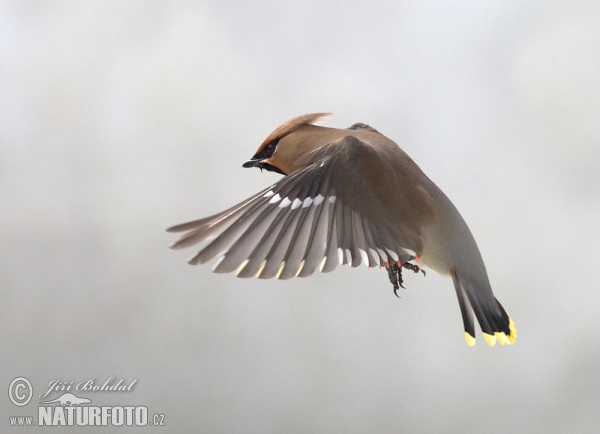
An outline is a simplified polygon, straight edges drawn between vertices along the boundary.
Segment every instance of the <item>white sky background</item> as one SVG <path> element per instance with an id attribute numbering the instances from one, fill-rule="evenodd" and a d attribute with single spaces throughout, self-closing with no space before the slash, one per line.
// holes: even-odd
<path id="1" fill-rule="evenodd" d="M 139 378 L 133 393 L 81 394 L 99 405 L 136 404 L 165 415 L 169 433 L 182 432 L 456 432 L 596 432 L 600 423 L 600 273 L 596 265 L 600 257 L 600 128 L 600 4 L 592 1 L 282 2 L 117 2 L 1 1 L 0 6 L 0 330 L 0 389 L 17 376 L 29 377 L 38 395 L 52 379 Z M 515 320 L 519 335 L 516 346 L 488 348 L 481 338 L 473 349 L 464 344 L 461 316 L 451 280 L 429 273 L 426 278 L 407 274 L 401 300 L 394 297 L 385 271 L 347 268 L 285 282 L 238 279 L 184 263 L 195 251 L 173 252 L 166 248 L 176 237 L 163 231 L 167 226 L 219 212 L 278 180 L 279 176 L 241 168 L 265 137 L 284 120 L 317 110 L 335 113 L 326 125 L 346 127 L 357 121 L 368 123 L 399 143 L 460 209 L 480 245 L 496 296 Z M 7 415 L 36 414 L 38 400 L 19 410 L 2 393 L 0 426 L 7 428 Z"/>

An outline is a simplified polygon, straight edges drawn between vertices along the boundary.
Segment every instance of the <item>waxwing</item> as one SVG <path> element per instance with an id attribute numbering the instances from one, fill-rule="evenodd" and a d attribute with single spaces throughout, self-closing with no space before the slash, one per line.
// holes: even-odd
<path id="1" fill-rule="evenodd" d="M 386 267 L 395 292 L 402 283 L 402 267 L 417 271 L 423 267 L 452 277 L 462 315 L 467 345 L 475 345 L 474 312 L 488 344 L 513 344 L 517 337 L 513 322 L 493 294 L 482 257 L 472 234 L 456 208 L 447 197 L 397 144 L 368 125 L 357 123 L 346 129 L 327 128 L 313 124 L 329 114 L 317 113 L 300 116 L 283 123 L 267 137 L 253 156 L 243 167 L 256 167 L 285 175 L 282 179 L 230 209 L 209 217 L 171 227 L 168 232 L 186 232 L 170 248 L 178 249 L 205 242 L 204 247 L 187 262 L 200 265 L 214 258 L 218 258 L 212 270 L 217 273 L 235 272 L 237 277 L 248 277 L 288 279 L 295 276 L 306 277 L 318 270 L 329 273 L 339 265 Z"/>

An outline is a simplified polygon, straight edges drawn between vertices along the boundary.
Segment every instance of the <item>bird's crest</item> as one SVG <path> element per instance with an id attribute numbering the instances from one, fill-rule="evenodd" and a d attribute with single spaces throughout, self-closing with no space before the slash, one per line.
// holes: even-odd
<path id="1" fill-rule="evenodd" d="M 331 113 L 315 113 L 311 114 L 306 114 L 291 119 L 285 122 L 275 129 L 263 142 L 257 150 L 256 153 L 258 153 L 266 146 L 270 143 L 292 132 L 302 125 L 311 125 L 331 115 Z"/>

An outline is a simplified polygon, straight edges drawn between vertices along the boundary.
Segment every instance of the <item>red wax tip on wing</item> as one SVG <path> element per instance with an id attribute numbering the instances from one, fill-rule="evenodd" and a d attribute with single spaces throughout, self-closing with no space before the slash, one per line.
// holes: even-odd
<path id="1" fill-rule="evenodd" d="M 386 262 L 386 268 L 389 268 L 389 262 Z"/>
<path id="2" fill-rule="evenodd" d="M 415 259 L 418 261 L 420 261 L 420 257 L 417 255 L 416 254 Z"/>
<path id="3" fill-rule="evenodd" d="M 402 265 L 400 261 L 397 261 L 397 264 L 400 268 L 401 266 Z"/>
<path id="4" fill-rule="evenodd" d="M 378 265 L 379 269 L 383 268 L 381 266 L 381 264 Z"/>

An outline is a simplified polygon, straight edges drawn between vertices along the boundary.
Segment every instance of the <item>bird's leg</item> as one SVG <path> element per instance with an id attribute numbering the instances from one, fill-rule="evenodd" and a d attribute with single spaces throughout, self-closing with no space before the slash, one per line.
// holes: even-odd
<path id="1" fill-rule="evenodd" d="M 404 288 L 402 284 L 403 283 L 402 276 L 402 267 L 397 265 L 397 263 L 391 263 L 393 264 L 388 264 L 386 268 L 388 273 L 389 280 L 393 285 L 394 294 L 399 298 L 400 298 L 397 293 L 400 287 Z"/>
<path id="2" fill-rule="evenodd" d="M 425 276 L 426 274 L 424 270 L 420 269 L 418 265 L 409 262 L 401 263 L 398 261 L 397 263 L 387 264 L 386 267 L 388 274 L 389 279 L 393 286 L 394 293 L 399 299 L 400 297 L 397 293 L 400 287 L 404 288 L 403 284 L 402 273 L 402 268 L 406 268 L 413 271 L 415 273 L 422 272 Z"/>

